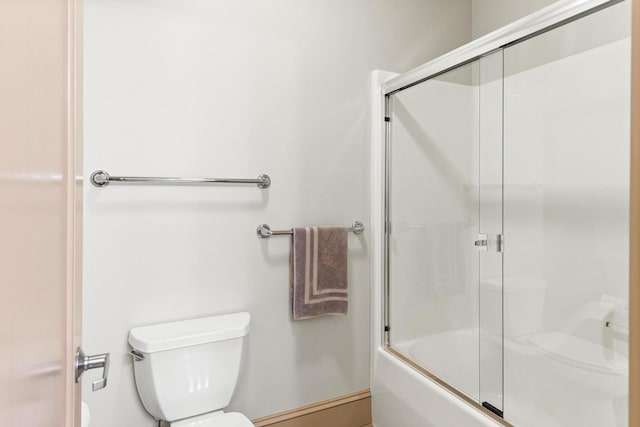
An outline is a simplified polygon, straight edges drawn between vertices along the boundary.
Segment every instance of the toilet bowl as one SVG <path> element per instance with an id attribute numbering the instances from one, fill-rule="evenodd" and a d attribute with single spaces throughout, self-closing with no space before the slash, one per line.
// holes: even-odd
<path id="1" fill-rule="evenodd" d="M 134 359 L 134 375 L 139 396 L 146 410 L 156 419 L 168 422 L 171 427 L 249 427 L 254 426 L 248 418 L 237 412 L 226 413 L 222 410 L 228 406 L 236 387 L 241 367 L 244 340 L 249 331 L 250 319 L 249 313 L 244 312 L 147 326 L 132 329 L 128 335 Z"/>

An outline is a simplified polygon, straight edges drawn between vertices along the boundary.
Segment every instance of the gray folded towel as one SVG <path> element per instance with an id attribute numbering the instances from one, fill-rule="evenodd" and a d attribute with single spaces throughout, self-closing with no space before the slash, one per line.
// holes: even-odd
<path id="1" fill-rule="evenodd" d="M 294 229 L 291 246 L 290 264 L 291 268 L 291 292 L 293 320 L 301 320 L 326 315 L 333 315 L 346 314 L 348 309 L 347 275 L 348 239 L 347 229 L 343 227 L 307 227 Z"/>

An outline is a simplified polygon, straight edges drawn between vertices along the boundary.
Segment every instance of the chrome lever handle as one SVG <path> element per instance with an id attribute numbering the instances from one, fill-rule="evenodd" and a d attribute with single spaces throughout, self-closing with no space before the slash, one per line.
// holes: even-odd
<path id="1" fill-rule="evenodd" d="M 87 364 L 88 369 L 99 368 L 103 368 L 103 373 L 102 378 L 92 383 L 92 390 L 95 391 L 105 388 L 107 384 L 108 374 L 110 363 L 110 357 L 109 353 L 93 356 L 89 356 Z"/>
<path id="2" fill-rule="evenodd" d="M 108 353 L 90 356 L 85 355 L 81 348 L 78 348 L 76 355 L 76 359 L 75 363 L 76 373 L 75 379 L 76 383 L 79 382 L 81 375 L 87 370 L 99 368 L 103 368 L 103 373 L 102 378 L 92 383 L 92 390 L 95 391 L 100 390 L 106 387 L 110 362 L 110 354 Z"/>

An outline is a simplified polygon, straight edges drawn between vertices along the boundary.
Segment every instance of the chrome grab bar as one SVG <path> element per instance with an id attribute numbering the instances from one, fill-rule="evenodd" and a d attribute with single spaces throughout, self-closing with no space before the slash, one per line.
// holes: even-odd
<path id="1" fill-rule="evenodd" d="M 269 176 L 265 174 L 261 174 L 255 179 L 208 178 L 185 178 L 179 177 L 175 178 L 169 177 L 142 177 L 120 176 L 111 176 L 105 171 L 99 170 L 91 173 L 90 180 L 93 185 L 97 187 L 105 187 L 111 183 L 136 184 L 144 183 L 149 184 L 171 184 L 194 185 L 223 184 L 256 184 L 260 189 L 268 188 L 271 184 L 271 180 Z"/>
<path id="2" fill-rule="evenodd" d="M 261 224 L 256 228 L 256 233 L 259 238 L 268 238 L 272 236 L 283 235 L 293 235 L 293 229 L 281 230 L 272 230 L 268 224 Z M 350 227 L 347 227 L 347 231 L 356 234 L 360 234 L 365 230 L 364 224 L 360 221 L 356 220 Z"/>

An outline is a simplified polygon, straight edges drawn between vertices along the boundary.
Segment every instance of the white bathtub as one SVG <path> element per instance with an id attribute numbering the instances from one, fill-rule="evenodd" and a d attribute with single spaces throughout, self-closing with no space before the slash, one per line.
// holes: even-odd
<path id="1" fill-rule="evenodd" d="M 506 339 L 504 350 L 504 411 L 506 420 L 519 427 L 627 427 L 626 390 L 627 385 L 626 358 L 601 345 L 559 332 L 554 332 L 516 339 Z M 380 348 L 374 355 L 374 372 L 372 385 L 374 420 L 375 427 L 394 427 L 435 426 L 439 427 L 494 426 L 498 424 L 434 382 L 422 375 L 390 353 Z M 464 357 L 478 348 L 478 335 L 470 329 L 437 334 L 398 344 L 394 349 L 463 389 L 472 397 L 477 396 L 478 379 L 478 366 Z M 438 367 L 437 372 L 429 363 Z"/>
<path id="2" fill-rule="evenodd" d="M 372 392 L 372 399 L 373 421 L 375 427 L 471 427 L 488 426 L 495 427 L 501 425 L 470 406 L 459 398 L 425 377 L 397 358 L 380 347 L 375 353 L 372 361 L 374 373 L 371 386 Z"/>

